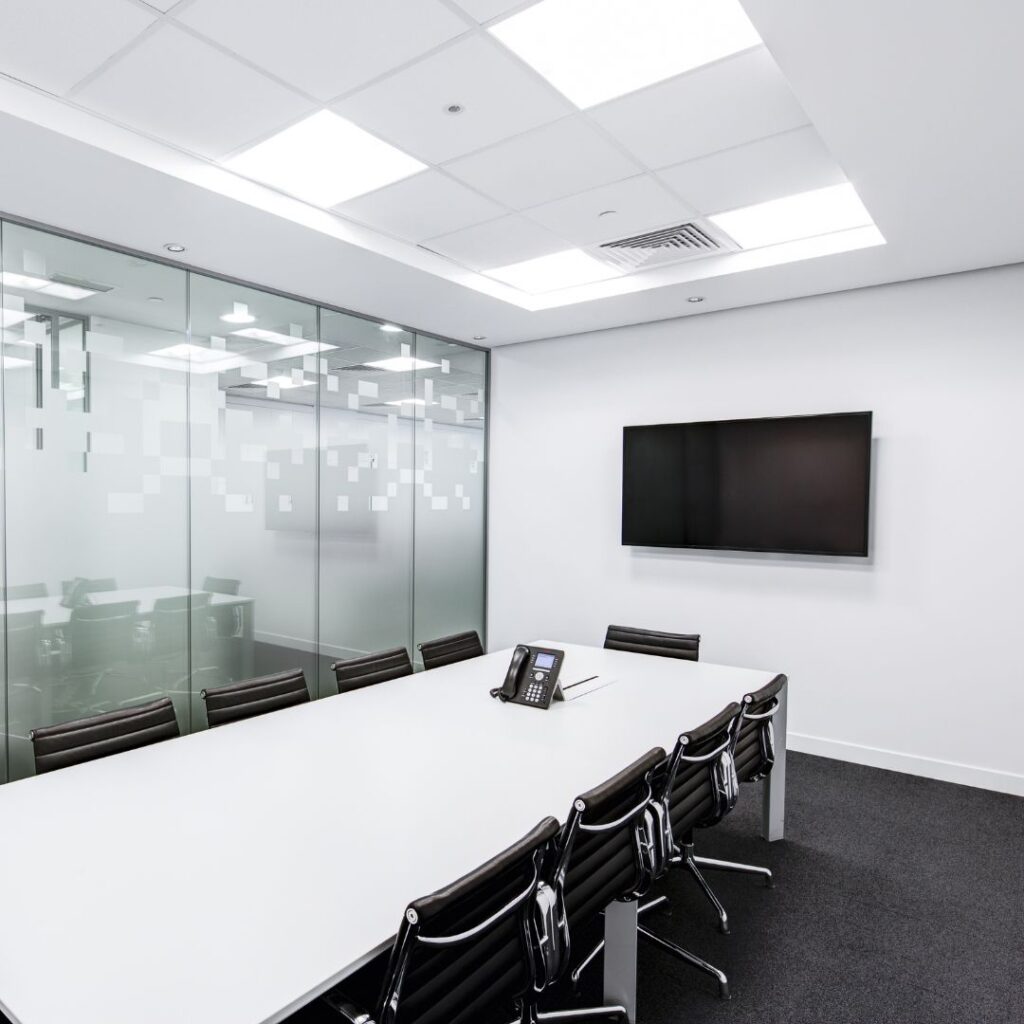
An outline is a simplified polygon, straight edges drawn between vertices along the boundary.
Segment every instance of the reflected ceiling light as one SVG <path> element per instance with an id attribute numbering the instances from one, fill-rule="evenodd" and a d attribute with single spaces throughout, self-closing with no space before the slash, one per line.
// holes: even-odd
<path id="1" fill-rule="evenodd" d="M 404 328 L 391 324 L 381 324 L 378 328 L 382 331 L 390 333 L 402 333 Z"/>
<path id="2" fill-rule="evenodd" d="M 34 366 L 35 364 L 34 360 L 25 359 L 20 357 L 7 356 L 3 356 L 3 369 L 13 369 Z"/>
<path id="3" fill-rule="evenodd" d="M 691 296 L 686 300 L 690 303 L 700 303 L 704 301 L 704 296 Z"/>
<path id="4" fill-rule="evenodd" d="M 247 324 L 255 322 L 256 317 L 249 313 L 247 304 L 239 302 L 233 302 L 233 312 L 221 315 L 220 319 L 225 322 L 236 324 Z"/>
<path id="5" fill-rule="evenodd" d="M 230 159 L 224 164 L 229 170 L 289 193 L 315 205 L 328 207 L 377 189 L 426 169 L 426 165 L 330 111 L 322 110 Z"/>
<path id="6" fill-rule="evenodd" d="M 427 404 L 423 398 L 403 398 L 402 399 L 387 401 L 385 404 L 392 406 L 412 405 L 417 406 L 424 406 Z"/>
<path id="7" fill-rule="evenodd" d="M 578 249 L 572 249 L 485 271 L 486 275 L 521 290 L 532 293 L 547 292 L 595 282 L 619 276 L 622 272 L 607 265 Z"/>
<path id="8" fill-rule="evenodd" d="M 200 363 L 223 362 L 228 354 L 223 350 L 218 350 L 187 343 L 180 343 L 157 350 L 150 351 L 150 355 L 173 359 L 186 360 Z"/>
<path id="9" fill-rule="evenodd" d="M 177 254 L 188 251 L 185 246 L 179 243 L 167 243 L 162 246 L 166 251 Z"/>
<path id="10" fill-rule="evenodd" d="M 97 294 L 97 290 L 61 282 L 49 282 L 38 291 L 43 294 L 75 301 L 81 300 Z"/>
<path id="11" fill-rule="evenodd" d="M 738 0 L 544 0 L 490 27 L 489 31 L 578 106 L 585 109 L 760 44 L 762 40 Z"/>
<path id="12" fill-rule="evenodd" d="M 2 308 L 0 311 L 0 327 L 5 328 L 13 326 L 21 323 L 32 318 L 34 314 L 26 312 L 22 310 L 7 308 Z"/>
<path id="13" fill-rule="evenodd" d="M 296 382 L 291 376 L 283 375 L 278 375 L 265 379 L 252 381 L 256 385 L 266 387 L 274 384 L 282 390 L 299 388 L 312 385 L 314 381 L 308 381 Z"/>
<path id="14" fill-rule="evenodd" d="M 707 219 L 726 232 L 742 249 L 752 249 L 873 225 L 871 217 L 851 184 L 845 183 L 793 195 L 714 215 Z"/>
<path id="15" fill-rule="evenodd" d="M 245 328 L 231 332 L 232 335 L 282 345 L 289 345 L 299 343 L 303 341 L 302 337 L 259 328 Z"/>
<path id="16" fill-rule="evenodd" d="M 29 275 L 8 271 L 4 271 L 0 273 L 0 282 L 3 286 L 25 290 L 38 290 L 50 283 L 47 279 Z"/>
<path id="17" fill-rule="evenodd" d="M 399 356 L 374 361 L 370 361 L 364 364 L 378 369 L 396 372 L 406 372 L 439 367 L 439 363 L 408 356 Z"/>
<path id="18" fill-rule="evenodd" d="M 8 271 L 0 273 L 0 284 L 21 290 L 29 290 L 56 297 L 77 301 L 97 294 L 98 288 L 91 288 L 61 280 L 54 280 Z"/>

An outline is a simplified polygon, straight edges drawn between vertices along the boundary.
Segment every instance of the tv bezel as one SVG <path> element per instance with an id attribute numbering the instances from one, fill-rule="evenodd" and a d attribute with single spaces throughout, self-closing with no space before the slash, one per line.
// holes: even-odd
<path id="1" fill-rule="evenodd" d="M 738 417 L 723 419 L 623 425 L 622 452 L 620 482 L 620 538 L 622 547 L 687 550 L 730 551 L 769 554 L 814 556 L 836 558 L 870 558 L 871 525 L 870 516 L 873 476 L 873 411 L 857 411 L 782 416 Z M 819 420 L 841 417 L 861 417 L 867 420 L 867 469 L 865 485 L 863 546 L 861 550 L 845 552 L 825 551 L 810 549 L 766 547 L 743 547 L 730 545 L 664 544 L 628 542 L 625 538 L 624 510 L 625 498 L 624 482 L 626 461 L 626 436 L 628 431 L 664 426 L 697 426 L 701 425 L 772 421 Z"/>

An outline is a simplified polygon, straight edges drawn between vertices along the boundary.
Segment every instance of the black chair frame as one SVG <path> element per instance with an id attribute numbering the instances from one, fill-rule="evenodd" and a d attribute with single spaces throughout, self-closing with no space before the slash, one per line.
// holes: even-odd
<path id="1" fill-rule="evenodd" d="M 418 647 L 426 670 L 443 666 L 483 655 L 484 651 L 479 635 L 474 629 L 459 633 L 420 643 Z"/>

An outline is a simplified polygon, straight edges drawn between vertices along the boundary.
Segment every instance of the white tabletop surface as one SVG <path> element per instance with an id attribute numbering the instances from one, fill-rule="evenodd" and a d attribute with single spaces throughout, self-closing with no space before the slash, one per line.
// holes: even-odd
<path id="1" fill-rule="evenodd" d="M 0 787 L 0 1007 L 18 1024 L 260 1024 L 277 1021 L 341 978 L 392 938 L 406 903 L 457 878 L 510 844 L 549 813 L 563 820 L 573 797 L 610 776 L 655 745 L 670 749 L 677 736 L 771 679 L 775 673 L 536 641 L 566 650 L 563 678 L 568 682 L 598 672 L 617 679 L 612 685 L 545 711 L 493 701 L 487 691 L 502 682 L 511 652 L 505 651 Z"/>

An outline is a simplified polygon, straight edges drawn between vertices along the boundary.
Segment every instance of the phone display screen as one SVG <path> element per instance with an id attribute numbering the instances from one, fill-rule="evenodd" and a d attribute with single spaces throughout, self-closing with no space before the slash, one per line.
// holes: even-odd
<path id="1" fill-rule="evenodd" d="M 555 656 L 551 654 L 542 652 L 538 652 L 535 659 L 535 666 L 539 669 L 550 669 L 554 666 L 555 660 Z"/>

